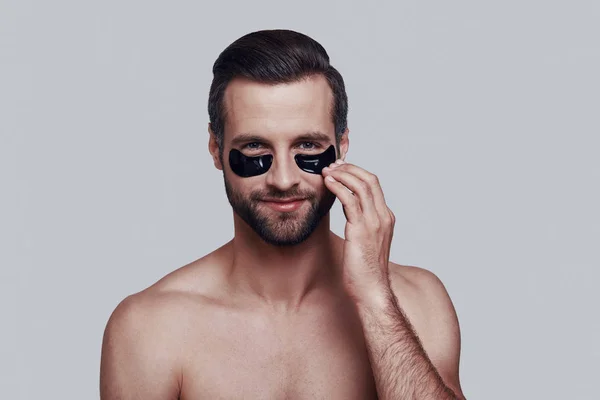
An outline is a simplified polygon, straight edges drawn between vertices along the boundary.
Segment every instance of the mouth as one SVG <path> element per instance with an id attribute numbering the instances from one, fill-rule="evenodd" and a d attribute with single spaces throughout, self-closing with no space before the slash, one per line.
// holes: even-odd
<path id="1" fill-rule="evenodd" d="M 291 198 L 289 199 L 266 199 L 262 200 L 263 203 L 272 209 L 283 212 L 289 212 L 294 211 L 300 208 L 306 199 L 304 198 Z"/>

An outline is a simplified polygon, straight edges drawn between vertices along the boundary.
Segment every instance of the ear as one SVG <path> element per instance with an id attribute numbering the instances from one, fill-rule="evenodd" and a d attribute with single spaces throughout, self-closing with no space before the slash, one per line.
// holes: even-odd
<path id="1" fill-rule="evenodd" d="M 349 146 L 349 140 L 348 136 L 350 131 L 347 127 L 340 138 L 340 153 L 339 158 L 340 158 L 345 161 Z"/>
<path id="2" fill-rule="evenodd" d="M 223 171 L 223 166 L 220 159 L 219 154 L 219 149 L 217 141 L 216 136 L 213 131 L 210 122 L 208 126 L 209 137 L 208 148 L 211 155 L 213 159 L 213 162 L 216 168 Z"/>

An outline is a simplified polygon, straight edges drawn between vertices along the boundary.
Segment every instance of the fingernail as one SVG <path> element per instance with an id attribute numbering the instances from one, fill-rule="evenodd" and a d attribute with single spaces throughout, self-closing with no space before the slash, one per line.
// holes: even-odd
<path id="1" fill-rule="evenodd" d="M 335 163 L 340 164 L 340 165 L 345 163 L 345 161 L 341 159 L 337 159 L 335 162 Z"/>

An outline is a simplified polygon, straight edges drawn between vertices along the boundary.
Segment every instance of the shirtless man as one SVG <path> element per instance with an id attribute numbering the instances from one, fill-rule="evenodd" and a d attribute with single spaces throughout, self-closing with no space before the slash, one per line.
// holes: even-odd
<path id="1" fill-rule="evenodd" d="M 101 400 L 234 399 L 464 399 L 459 382 L 460 331 L 454 307 L 440 279 L 425 269 L 388 262 L 395 220 L 375 176 L 356 165 L 343 162 L 348 151 L 347 102 L 343 80 L 320 45 L 305 35 L 290 31 L 262 31 L 246 35 L 227 47 L 215 62 L 209 100 L 209 149 L 216 168 L 223 171 L 227 196 L 232 207 L 235 233 L 233 239 L 208 255 L 174 271 L 150 287 L 121 301 L 109 320 L 104 336 L 100 378 Z M 341 202 L 347 221 L 343 239 L 330 231 L 329 211 L 336 198 Z"/>

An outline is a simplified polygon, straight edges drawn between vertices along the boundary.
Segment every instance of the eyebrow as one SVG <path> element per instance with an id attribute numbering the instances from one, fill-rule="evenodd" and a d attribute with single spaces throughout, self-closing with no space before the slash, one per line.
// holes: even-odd
<path id="1" fill-rule="evenodd" d="M 236 136 L 231 142 L 231 146 L 238 145 L 243 143 L 258 142 L 264 142 L 269 143 L 269 140 L 259 135 L 247 133 L 243 133 Z M 331 140 L 330 136 L 322 132 L 316 131 L 312 131 L 298 136 L 293 139 L 296 141 L 302 141 L 300 140 L 327 142 Z"/>

